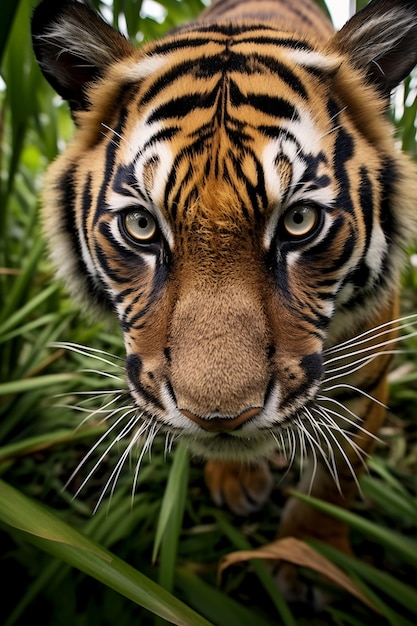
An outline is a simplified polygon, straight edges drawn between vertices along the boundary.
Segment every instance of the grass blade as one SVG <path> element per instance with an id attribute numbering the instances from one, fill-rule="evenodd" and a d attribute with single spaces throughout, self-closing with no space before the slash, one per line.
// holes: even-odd
<path id="1" fill-rule="evenodd" d="M 347 524 L 351 527 L 356 529 L 397 554 L 405 562 L 417 569 L 417 543 L 394 532 L 363 518 L 356 514 L 312 497 L 297 492 L 293 492 L 293 496 L 325 513 Z"/>
<path id="2" fill-rule="evenodd" d="M 3 481 L 0 481 L 0 521 L 23 533 L 26 539 L 38 547 L 98 580 L 136 603 L 170 622 L 179 626 L 210 626 L 209 622 L 178 600 L 157 584 L 105 549 L 60 520 L 40 505 L 32 501 Z"/>

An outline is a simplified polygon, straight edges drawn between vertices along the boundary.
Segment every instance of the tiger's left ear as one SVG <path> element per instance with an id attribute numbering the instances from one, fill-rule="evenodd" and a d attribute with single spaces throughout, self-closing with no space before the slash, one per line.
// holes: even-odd
<path id="1" fill-rule="evenodd" d="M 103 76 L 112 63 L 133 54 L 134 48 L 122 35 L 115 30 L 85 4 L 76 0 L 43 0 L 34 11 L 31 24 L 33 47 L 39 65 L 45 77 L 61 97 L 69 102 L 72 112 L 89 108 L 88 90 L 95 81 Z"/>
<path id="2" fill-rule="evenodd" d="M 417 0 L 372 0 L 367 6 L 352 17 L 339 32 L 334 35 L 330 42 L 332 48 L 348 55 L 352 64 L 358 68 L 364 70 L 369 81 L 374 84 L 381 93 L 388 97 L 392 89 L 396 87 L 410 72 L 417 63 Z"/>

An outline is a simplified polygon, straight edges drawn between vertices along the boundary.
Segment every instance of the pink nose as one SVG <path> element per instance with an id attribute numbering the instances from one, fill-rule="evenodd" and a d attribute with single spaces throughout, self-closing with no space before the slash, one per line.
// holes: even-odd
<path id="1" fill-rule="evenodd" d="M 257 415 L 262 411 L 262 407 L 255 407 L 247 410 L 234 417 L 224 417 L 202 418 L 185 409 L 180 409 L 182 414 L 200 426 L 200 427 L 209 432 L 231 432 L 244 423 Z"/>

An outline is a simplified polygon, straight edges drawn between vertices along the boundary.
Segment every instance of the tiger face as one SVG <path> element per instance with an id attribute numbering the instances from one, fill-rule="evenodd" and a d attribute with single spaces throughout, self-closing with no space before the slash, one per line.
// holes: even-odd
<path id="1" fill-rule="evenodd" d="M 35 51 L 44 74 L 71 106 L 77 128 L 74 141 L 50 168 L 45 184 L 44 223 L 54 262 L 74 294 L 86 302 L 116 312 L 124 334 L 128 387 L 144 421 L 155 424 L 158 430 L 185 439 L 197 454 L 212 458 L 253 460 L 268 455 L 288 428 L 314 428 L 314 408 L 326 377 L 326 350 L 393 318 L 402 246 L 414 228 L 415 168 L 396 151 L 385 112 L 389 92 L 416 64 L 417 50 L 408 46 L 417 34 L 417 7 L 409 2 L 375 0 L 336 34 L 312 3 L 250 2 L 217 2 L 196 22 L 138 50 L 83 5 L 69 0 L 56 6 L 46 0 L 35 11 L 33 26 Z M 381 356 L 357 371 L 345 370 L 346 388 L 373 390 L 386 373 L 387 359 Z M 359 403 L 364 397 L 354 391 L 344 402 Z M 360 407 L 354 414 L 364 420 Z"/>

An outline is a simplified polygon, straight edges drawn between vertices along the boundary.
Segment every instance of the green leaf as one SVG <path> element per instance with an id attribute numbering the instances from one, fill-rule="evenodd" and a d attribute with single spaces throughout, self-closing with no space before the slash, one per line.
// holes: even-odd
<path id="1" fill-rule="evenodd" d="M 110 552 L 81 534 L 73 528 L 63 522 L 39 504 L 31 500 L 4 482 L 0 480 L 0 521 L 23 533 L 25 538 L 36 546 L 89 575 L 136 603 L 170 622 L 179 626 L 210 626 L 209 622 L 174 597 L 161 587 Z"/>
<path id="2" fill-rule="evenodd" d="M 153 562 L 156 560 L 161 544 L 164 535 L 172 522 L 172 516 L 175 519 L 178 533 L 184 506 L 188 483 L 189 454 L 187 448 L 184 444 L 180 444 L 175 453 L 174 460 L 167 483 L 162 503 L 156 532 L 152 558 Z"/>
<path id="3" fill-rule="evenodd" d="M 42 388 L 48 388 L 53 385 L 64 382 L 67 382 L 74 379 L 75 375 L 71 373 L 64 373 L 62 374 L 54 374 L 12 381 L 0 384 L 0 395 L 9 395 L 27 392 Z"/>
<path id="4" fill-rule="evenodd" d="M 18 8 L 19 4 L 19 0 L 2 0 L 1 14 L 0 27 L 0 60 L 1 62 L 6 45 L 13 20 Z"/>
<path id="5" fill-rule="evenodd" d="M 199 579 L 195 574 L 184 568 L 179 568 L 176 572 L 176 583 L 181 589 L 182 593 L 190 604 L 203 610 L 213 622 L 219 626 L 271 626 L 272 622 L 262 617 L 247 607 L 243 606 L 220 591 Z"/>

